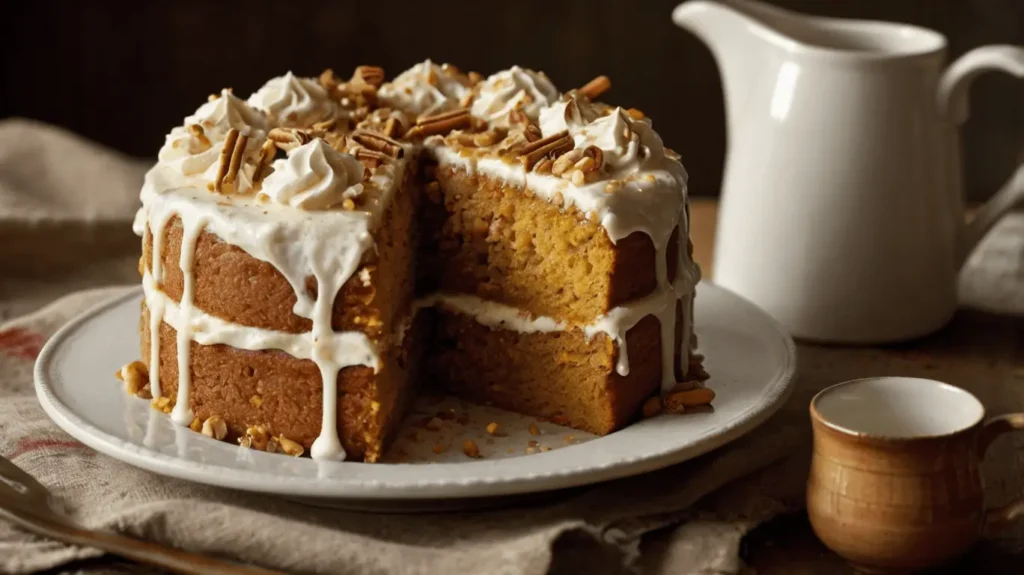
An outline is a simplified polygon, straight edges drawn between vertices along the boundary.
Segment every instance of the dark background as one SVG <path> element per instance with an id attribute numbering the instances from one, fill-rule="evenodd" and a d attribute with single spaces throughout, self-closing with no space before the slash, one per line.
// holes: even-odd
<path id="1" fill-rule="evenodd" d="M 0 76 L 0 117 L 25 116 L 54 123 L 136 156 L 155 156 L 165 133 L 221 87 L 230 86 L 243 98 L 269 78 L 291 69 L 297 74 L 314 75 L 331 66 L 344 77 L 358 64 L 381 64 L 390 76 L 427 57 L 486 74 L 516 64 L 545 70 L 561 90 L 579 86 L 597 74 L 608 74 L 614 83 L 606 101 L 640 109 L 651 116 L 667 144 L 680 152 L 691 176 L 691 194 L 718 194 L 725 148 L 725 123 L 719 75 L 708 48 L 669 21 L 676 0 L 389 1 L 137 1 L 10 1 L 0 7 Z M 1024 44 L 1024 0 L 773 0 L 775 4 L 806 12 L 834 16 L 903 21 L 937 29 L 949 38 L 951 57 L 988 42 Z M 1024 154 L 1024 82 L 994 73 L 978 79 L 972 92 L 971 121 L 964 131 L 967 188 L 970 198 L 983 199 L 1002 183 Z"/>

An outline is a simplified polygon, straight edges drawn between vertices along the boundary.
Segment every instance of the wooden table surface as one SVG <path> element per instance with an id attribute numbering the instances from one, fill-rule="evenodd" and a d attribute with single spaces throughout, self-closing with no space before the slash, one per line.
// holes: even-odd
<path id="1" fill-rule="evenodd" d="M 856 573 L 814 536 L 805 512 L 778 517 L 757 528 L 746 537 L 741 552 L 744 560 L 759 574 L 782 575 L 836 574 L 843 575 Z M 954 340 L 954 349 L 969 341 L 974 345 L 985 345 L 984 339 L 997 337 L 999 342 L 988 347 L 996 349 L 993 356 L 1015 355 L 1024 348 L 1024 318 L 1001 316 L 968 310 L 961 310 L 950 327 L 931 338 L 939 340 Z M 1024 558 L 1021 554 L 1021 541 L 1000 542 L 985 540 L 957 562 L 942 569 L 937 573 L 1024 573 Z M 717 215 L 717 201 L 712 199 L 691 199 L 691 235 L 694 245 L 694 259 L 700 264 L 705 278 L 710 280 Z"/>

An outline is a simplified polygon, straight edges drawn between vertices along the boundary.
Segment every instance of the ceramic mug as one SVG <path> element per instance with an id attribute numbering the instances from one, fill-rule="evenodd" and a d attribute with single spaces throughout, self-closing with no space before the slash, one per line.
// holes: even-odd
<path id="1" fill-rule="evenodd" d="M 844 382 L 818 393 L 810 404 L 814 445 L 807 491 L 807 504 L 811 526 L 822 542 L 857 568 L 875 572 L 908 572 L 940 565 L 962 554 L 980 538 L 984 528 L 1008 525 L 1019 515 L 1024 515 L 1024 498 L 1001 508 L 985 511 L 981 461 L 987 448 L 996 437 L 1008 431 L 1024 429 L 1024 413 L 999 416 L 985 420 L 985 410 L 979 400 L 965 390 L 938 381 L 904 377 L 878 377 Z"/>

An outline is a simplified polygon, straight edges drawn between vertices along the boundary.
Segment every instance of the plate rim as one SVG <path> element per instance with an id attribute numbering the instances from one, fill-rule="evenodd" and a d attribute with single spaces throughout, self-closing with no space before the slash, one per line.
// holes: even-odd
<path id="1" fill-rule="evenodd" d="M 213 486 L 280 495 L 336 499 L 412 500 L 421 499 L 455 499 L 525 494 L 587 485 L 646 473 L 695 458 L 734 441 L 762 424 L 782 407 L 793 391 L 797 364 L 797 352 L 794 340 L 778 322 L 754 304 L 730 290 L 703 279 L 699 287 L 723 292 L 761 318 L 785 346 L 786 358 L 781 371 L 761 389 L 760 402 L 749 406 L 726 425 L 714 428 L 690 443 L 673 446 L 632 458 L 619 458 L 598 466 L 570 466 L 554 471 L 511 477 L 430 479 L 393 485 L 379 479 L 321 478 L 289 477 L 287 481 L 271 480 L 262 472 L 218 466 L 168 455 L 108 433 L 94 426 L 58 398 L 47 376 L 47 370 L 65 340 L 85 323 L 108 310 L 140 295 L 141 287 L 119 294 L 84 311 L 56 331 L 44 345 L 33 368 L 34 386 L 37 398 L 48 417 L 65 432 L 96 451 L 150 472 Z M 431 466 L 487 466 L 488 461 L 469 461 L 464 463 L 440 463 Z M 339 465 L 403 466 L 412 464 L 366 464 L 359 462 L 344 462 Z M 555 452 L 533 454 L 529 457 L 557 457 Z"/>

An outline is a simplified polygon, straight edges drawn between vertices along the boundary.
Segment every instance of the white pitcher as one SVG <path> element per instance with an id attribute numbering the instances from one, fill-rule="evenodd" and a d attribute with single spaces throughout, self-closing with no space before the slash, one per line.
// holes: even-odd
<path id="1" fill-rule="evenodd" d="M 957 126 L 967 118 L 968 85 L 981 71 L 1000 70 L 1024 77 L 1024 48 L 1012 46 L 987 46 L 971 51 L 944 70 L 947 40 L 937 32 L 908 25 L 804 16 L 747 0 L 691 0 L 674 9 L 673 20 L 709 44 L 720 69 L 726 97 L 728 149 L 716 241 L 713 280 L 762 306 L 800 338 L 847 343 L 880 343 L 914 338 L 941 328 L 956 310 L 956 274 L 971 251 L 1002 215 L 1024 200 L 1024 166 L 965 226 Z"/>

